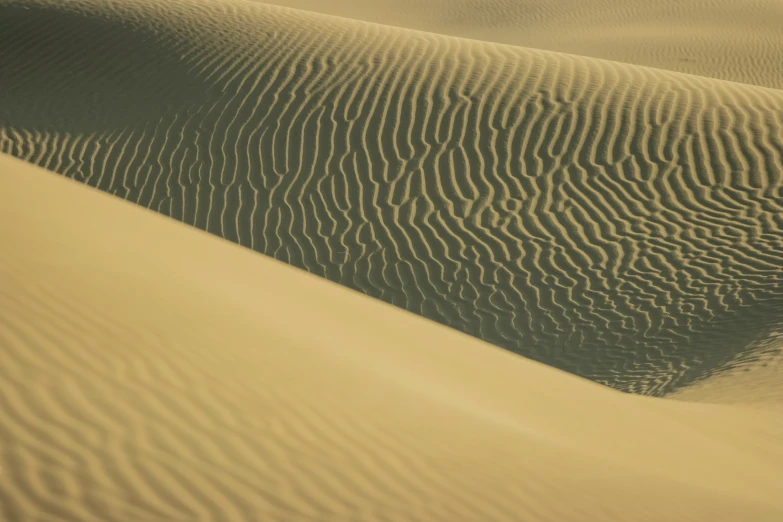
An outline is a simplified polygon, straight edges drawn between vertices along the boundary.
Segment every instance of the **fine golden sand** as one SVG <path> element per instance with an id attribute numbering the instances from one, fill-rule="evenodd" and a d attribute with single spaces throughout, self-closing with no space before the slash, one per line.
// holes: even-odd
<path id="1" fill-rule="evenodd" d="M 454 0 L 278 0 L 279 7 L 251 0 L 0 0 L 0 522 L 496 522 L 782 522 L 783 518 L 783 28 L 783 1 Z"/>
<path id="2" fill-rule="evenodd" d="M 462 37 L 618 61 L 732 81 L 783 89 L 783 2 L 778 0 L 425 0 L 272 0 L 268 3 L 372 22 Z"/>
<path id="3" fill-rule="evenodd" d="M 0 518 L 11 521 L 147 522 L 192 521 L 518 521 L 585 522 L 735 521 L 778 522 L 783 516 L 783 415 L 772 408 L 691 403 L 627 395 L 503 351 L 475 339 L 12 158 L 0 157 L 0 392 L 3 402 L 0 489 Z"/>
<path id="4" fill-rule="evenodd" d="M 0 150 L 83 182 L 522 355 L 624 391 L 662 397 L 756 356 L 747 352 L 781 326 L 783 300 L 783 91 L 582 57 L 412 31 L 239 0 L 79 0 L 0 0 L 0 125 Z"/>

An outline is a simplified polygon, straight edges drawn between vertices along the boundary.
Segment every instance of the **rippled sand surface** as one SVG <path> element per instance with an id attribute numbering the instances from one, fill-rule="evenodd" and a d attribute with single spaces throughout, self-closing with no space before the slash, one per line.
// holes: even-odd
<path id="1" fill-rule="evenodd" d="M 705 378 L 746 357 L 749 347 L 780 329 L 783 306 L 783 92 L 618 63 L 412 31 L 238 0 L 103 1 L 1 0 L 0 9 L 0 150 L 83 182 L 512 351 L 618 389 L 660 396 Z"/>
<path id="2" fill-rule="evenodd" d="M 478 340 L 19 161 L 3 156 L 0 160 L 0 393 L 4 405 L 0 419 L 0 519 L 12 521 L 144 522 L 195 521 L 418 521 L 685 522 L 778 522 L 783 516 L 783 416 L 775 407 L 693 403 L 624 394 L 493 347 Z"/>
<path id="3" fill-rule="evenodd" d="M 278 0 L 289 7 L 244 0 L 0 0 L 0 522 L 274 521 L 779 522 L 783 519 L 783 89 L 781 2 L 731 2 L 503 1 Z"/>
<path id="4" fill-rule="evenodd" d="M 783 89 L 783 30 L 783 3 L 778 0 L 545 0 L 329 0 L 274 0 L 269 3 L 355 19 L 462 37 L 612 60 L 761 86 Z"/>

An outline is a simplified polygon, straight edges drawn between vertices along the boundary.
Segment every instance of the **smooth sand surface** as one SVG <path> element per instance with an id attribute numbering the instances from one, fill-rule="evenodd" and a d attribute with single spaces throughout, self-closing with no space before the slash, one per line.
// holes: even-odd
<path id="1" fill-rule="evenodd" d="M 0 0 L 0 150 L 83 182 L 522 355 L 621 390 L 659 396 L 688 387 L 731 366 L 783 323 L 783 92 L 606 61 L 412 31 L 239 0 L 78 0 Z"/>
<path id="2" fill-rule="evenodd" d="M 125 522 L 218 521 L 435 521 L 778 522 L 783 518 L 783 415 L 760 407 L 701 404 L 627 395 L 514 355 L 437 324 L 10 157 L 1 156 L 0 165 L 0 392 L 3 404 L 0 419 L 0 519 L 11 521 Z"/>
<path id="3" fill-rule="evenodd" d="M 618 61 L 732 81 L 783 89 L 783 2 L 778 0 L 431 0 L 272 0 L 267 3 L 378 23 L 462 37 Z"/>

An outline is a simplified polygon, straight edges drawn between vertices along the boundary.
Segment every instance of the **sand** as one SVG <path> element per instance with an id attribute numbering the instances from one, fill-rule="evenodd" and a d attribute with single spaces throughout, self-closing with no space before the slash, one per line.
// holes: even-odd
<path id="1" fill-rule="evenodd" d="M 783 322 L 783 91 L 601 60 L 414 31 L 239 0 L 78 0 L 0 0 L 0 150 L 517 353 L 603 384 L 637 394 L 663 396 L 715 376 L 755 354 L 748 352 Z"/>
<path id="2" fill-rule="evenodd" d="M 276 0 L 284 7 L 244 0 L 0 0 L 0 485 L 0 521 L 18 522 L 303 522 L 495 522 L 780 522 L 783 518 L 783 89 L 783 4 L 776 0 L 690 2 L 399 0 Z"/>
<path id="3" fill-rule="evenodd" d="M 715 375 L 708 376 L 689 386 L 676 391 L 667 397 L 674 399 L 703 402 L 762 406 L 766 408 L 783 410 L 783 335 L 778 331 L 762 339 L 745 351 L 748 356 L 727 365 Z"/>
<path id="4" fill-rule="evenodd" d="M 0 519 L 12 521 L 146 522 L 165 521 L 520 521 L 585 522 L 779 521 L 783 515 L 783 417 L 774 408 L 690 403 L 624 394 L 496 348 L 478 340 L 5 155 L 0 158 L 0 394 L 3 400 L 0 490 Z"/>
<path id="5" fill-rule="evenodd" d="M 366 21 L 480 40 L 555 51 L 652 67 L 732 81 L 782 89 L 783 81 L 783 5 L 779 0 L 589 0 L 329 0 L 272 0 L 267 3 Z"/>

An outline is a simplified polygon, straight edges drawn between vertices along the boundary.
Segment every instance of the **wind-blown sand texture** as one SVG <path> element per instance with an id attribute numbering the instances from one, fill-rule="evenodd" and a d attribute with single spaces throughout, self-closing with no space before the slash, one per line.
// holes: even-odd
<path id="1" fill-rule="evenodd" d="M 783 92 L 628 65 L 393 28 L 242 1 L 0 0 L 0 150 L 83 182 L 515 352 L 621 390 L 660 396 L 718 372 L 781 327 L 783 302 Z"/>
<path id="2" fill-rule="evenodd" d="M 756 343 L 745 352 L 745 356 L 723 367 L 717 374 L 701 380 L 691 386 L 680 389 L 668 396 L 674 399 L 714 403 L 763 405 L 770 408 L 783 409 L 783 335 L 778 332 Z"/>
<path id="3" fill-rule="evenodd" d="M 474 39 L 562 52 L 647 66 L 738 82 L 783 89 L 783 1 L 774 0 L 481 0 L 272 0 L 268 3 L 367 21 Z"/>
<path id="4" fill-rule="evenodd" d="M 783 415 L 763 408 L 689 403 L 624 394 L 492 347 L 477 340 L 4 155 L 0 165 L 0 391 L 3 404 L 0 419 L 0 519 L 11 521 L 126 522 L 217 521 L 459 522 L 463 521 L 640 522 L 779 522 L 783 516 Z"/>

